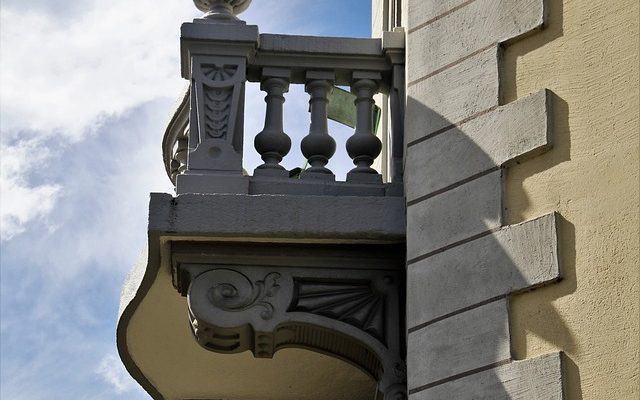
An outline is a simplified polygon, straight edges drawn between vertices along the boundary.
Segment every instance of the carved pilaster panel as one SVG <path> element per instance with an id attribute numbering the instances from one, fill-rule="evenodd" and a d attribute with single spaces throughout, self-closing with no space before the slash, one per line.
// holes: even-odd
<path id="1" fill-rule="evenodd" d="M 189 144 L 188 171 L 200 173 L 208 171 L 241 171 L 242 165 L 243 123 L 246 58 L 237 57 L 194 56 L 192 63 L 192 71 L 191 76 L 192 82 L 190 123 L 191 129 Z"/>

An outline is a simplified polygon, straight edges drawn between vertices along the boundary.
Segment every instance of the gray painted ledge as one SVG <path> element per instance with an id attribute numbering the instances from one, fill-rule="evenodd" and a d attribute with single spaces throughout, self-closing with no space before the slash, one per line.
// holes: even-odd
<path id="1" fill-rule="evenodd" d="M 398 243 L 405 240 L 405 200 L 401 197 L 302 196 L 280 195 L 183 194 L 175 198 L 168 194 L 151 193 L 149 229 L 171 235 L 182 235 L 205 236 L 211 239 L 237 238 L 245 240 L 280 241 L 297 242 L 302 241 L 373 242 Z"/>
<path id="2" fill-rule="evenodd" d="M 127 339 L 127 330 L 130 321 L 155 280 L 160 264 L 162 240 L 173 237 L 180 240 L 201 239 L 212 241 L 222 241 L 233 240 L 247 242 L 255 241 L 269 243 L 402 243 L 405 239 L 405 199 L 400 197 L 312 196 L 272 195 L 210 195 L 186 194 L 175 197 L 169 194 L 151 193 L 149 214 L 148 251 L 144 252 L 132 270 L 122 290 L 116 337 L 119 355 L 128 372 L 154 399 L 163 399 L 162 395 L 146 377 L 129 354 Z"/>

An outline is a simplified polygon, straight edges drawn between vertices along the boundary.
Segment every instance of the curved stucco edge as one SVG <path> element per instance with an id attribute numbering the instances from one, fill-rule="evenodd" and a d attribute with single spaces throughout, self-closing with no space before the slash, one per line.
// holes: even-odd
<path id="1" fill-rule="evenodd" d="M 300 196 L 284 195 L 198 195 L 184 194 L 177 197 L 163 193 L 151 193 L 149 207 L 148 244 L 126 279 L 121 294 L 119 317 L 116 332 L 116 339 L 119 355 L 129 374 L 155 399 L 164 399 L 163 395 L 144 374 L 134 359 L 128 345 L 127 334 L 132 319 L 155 282 L 160 270 L 163 240 L 170 236 L 172 240 L 198 240 L 203 239 L 282 242 L 351 243 L 399 243 L 404 241 L 406 229 L 405 214 L 405 200 L 401 197 Z M 222 214 L 211 210 L 226 210 Z"/>
<path id="2" fill-rule="evenodd" d="M 130 272 L 123 286 L 121 293 L 118 322 L 116 332 L 116 342 L 119 355 L 127 371 L 142 387 L 146 391 L 150 394 L 153 399 L 163 399 L 163 397 L 157 389 L 142 372 L 134 360 L 129 351 L 127 340 L 127 331 L 129 324 L 139 305 L 145 297 L 154 282 L 158 272 L 160 263 L 159 236 L 157 233 L 149 232 L 148 243 L 142 251 L 138 260 Z"/>

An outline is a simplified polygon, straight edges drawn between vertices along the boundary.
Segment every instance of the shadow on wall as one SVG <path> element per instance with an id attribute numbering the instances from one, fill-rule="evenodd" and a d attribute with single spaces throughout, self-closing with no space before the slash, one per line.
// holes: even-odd
<path id="1" fill-rule="evenodd" d="M 534 317 L 529 316 L 525 317 L 516 313 L 512 314 L 513 325 L 521 328 L 512 330 L 512 346 L 514 358 L 521 359 L 527 358 L 527 333 L 535 335 L 565 352 L 564 374 L 568 400 L 582 400 L 582 395 L 579 369 L 569 356 L 579 350 L 573 336 L 552 304 L 554 300 L 574 293 L 577 287 L 575 225 L 561 216 L 558 222 L 559 261 L 561 268 L 562 279 L 559 283 L 538 289 L 545 300 Z M 529 204 L 523 184 L 526 179 L 570 159 L 570 132 L 568 122 L 568 103 L 554 95 L 553 100 L 553 112 L 551 116 L 553 123 L 553 148 L 548 152 L 536 158 L 527 169 L 527 175 L 518 177 L 517 183 L 510 179 L 511 186 L 505 188 L 510 198 L 517 205 L 513 210 L 505 210 L 506 223 L 514 223 L 525 220 L 526 216 L 516 210 L 526 210 Z"/>
<path id="2" fill-rule="evenodd" d="M 409 326 L 410 332 L 417 335 L 423 328 L 429 337 L 452 335 L 444 341 L 452 347 L 457 347 L 451 331 L 453 327 L 464 329 L 455 319 L 463 313 L 473 313 L 472 319 L 486 321 L 475 327 L 476 332 L 469 332 L 480 338 L 481 348 L 464 350 L 463 360 L 455 363 L 445 375 L 441 375 L 442 360 L 426 361 L 434 367 L 426 369 L 432 373 L 425 385 L 417 384 L 421 391 L 412 390 L 412 399 L 466 398 L 462 388 L 472 378 L 470 371 L 482 370 L 483 392 L 493 398 L 511 399 L 513 390 L 502 386 L 506 376 L 501 376 L 500 366 L 512 360 L 522 359 L 526 354 L 519 349 L 526 349 L 526 335 L 530 332 L 570 353 L 576 348 L 573 335 L 552 304 L 553 299 L 572 294 L 576 288 L 575 255 L 575 230 L 572 223 L 561 217 L 557 219 L 561 282 L 536 289 L 549 291 L 553 296 L 540 312 L 546 320 L 528 323 L 519 320 L 517 315 L 509 315 L 511 322 L 517 321 L 518 326 L 524 326 L 525 330 L 505 331 L 493 326 L 502 323 L 499 313 L 507 310 L 501 307 L 501 303 L 508 305 L 508 293 L 515 294 L 530 290 L 532 277 L 523 275 L 523 260 L 514 260 L 509 249 L 493 235 L 488 234 L 503 217 L 496 215 L 487 203 L 493 201 L 481 195 L 476 200 L 474 192 L 465 193 L 465 186 L 474 186 L 474 181 L 483 185 L 491 185 L 493 180 L 503 182 L 508 169 L 495 163 L 494 156 L 486 153 L 465 131 L 465 123 L 431 137 L 427 142 L 447 136 L 452 140 L 449 147 L 439 156 L 441 166 L 463 162 L 483 166 L 484 173 L 462 176 L 457 184 L 446 187 L 420 199 L 433 204 L 433 210 L 441 209 L 435 203 L 443 201 L 449 196 L 468 195 L 473 199 L 470 203 L 476 211 L 459 210 L 443 217 L 430 214 L 425 219 L 421 228 L 429 234 L 431 218 L 450 218 L 453 229 L 458 225 L 457 219 L 474 218 L 473 222 L 465 221 L 464 226 L 473 225 L 477 233 L 470 241 L 462 237 L 452 240 L 456 245 L 443 245 L 412 262 L 408 269 L 445 269 L 443 273 L 429 272 L 420 281 L 431 294 L 425 295 L 433 302 L 439 303 L 428 319 L 415 327 Z M 568 160 L 570 143 L 567 129 L 552 129 L 553 141 L 553 165 Z M 577 365 L 566 356 L 563 358 L 565 379 L 571 387 L 572 399 L 580 400 L 580 377 Z M 567 126 L 568 105 L 563 100 L 551 93 L 553 126 Z M 440 120 L 439 126 L 452 126 L 450 122 L 414 100 L 409 99 L 408 107 L 421 107 L 420 112 L 434 120 Z M 453 265 L 462 258 L 446 254 L 462 251 L 475 250 L 474 265 L 468 266 Z M 486 279 L 509 281 L 509 286 L 497 299 L 487 287 L 493 284 Z M 455 274 L 469 273 L 464 287 L 458 287 L 453 282 Z M 526 193 L 521 185 L 517 189 L 520 206 L 526 207 Z M 523 222 L 521 216 L 511 215 L 509 223 Z M 501 187 L 496 184 L 493 194 L 499 199 Z M 421 172 L 430 175 L 441 173 L 428 169 Z M 469 292 L 481 293 L 475 299 Z M 531 175 L 539 172 L 532 168 Z M 509 188 L 509 192 L 514 192 L 516 188 Z M 506 208 L 501 214 L 508 215 Z M 451 277 L 452 269 L 457 269 Z M 440 286 L 433 289 L 430 285 Z"/>
<path id="3" fill-rule="evenodd" d="M 527 341 L 527 332 L 530 332 L 569 354 L 564 357 L 564 374 L 567 400 L 582 400 L 582 394 L 579 367 L 569 357 L 580 349 L 552 304 L 554 300 L 574 293 L 577 288 L 575 227 L 571 222 L 563 218 L 559 218 L 558 223 L 560 252 L 559 257 L 562 269 L 562 282 L 538 290 L 545 292 L 543 296 L 547 301 L 534 318 L 525 319 L 515 313 L 512 317 L 514 324 L 524 329 L 512 330 L 512 346 L 515 358 L 522 359 L 526 357 Z M 552 101 L 553 106 L 551 115 L 553 140 L 553 147 L 527 164 L 526 174 L 515 177 L 507 172 L 511 185 L 506 188 L 509 198 L 515 207 L 505 212 L 506 223 L 516 223 L 525 219 L 523 213 L 517 210 L 526 210 L 529 203 L 523 185 L 526 179 L 570 159 L 571 147 L 569 117 L 569 104 L 554 94 Z M 517 62 L 520 57 L 542 47 L 553 40 L 563 36 L 564 1 L 548 1 L 547 5 L 548 9 L 547 25 L 544 30 L 529 37 L 508 48 L 503 59 L 502 77 L 503 87 L 502 99 L 506 102 L 514 101 L 518 95 L 517 80 Z"/>
<path id="4" fill-rule="evenodd" d="M 508 304 L 509 293 L 516 294 L 530 290 L 532 278 L 522 273 L 527 266 L 512 257 L 510 250 L 490 232 L 495 231 L 496 226 L 524 222 L 525 215 L 505 209 L 496 216 L 489 197 L 469 190 L 476 183 L 485 187 L 496 181 L 503 181 L 510 165 L 530 162 L 521 157 L 504 164 L 487 148 L 491 141 L 470 132 L 480 116 L 457 125 L 410 96 L 406 108 L 428 124 L 430 133 L 418 144 L 412 141 L 408 150 L 427 152 L 430 159 L 418 174 L 425 175 L 418 190 L 430 192 L 409 200 L 410 207 L 424 202 L 422 220 L 413 223 L 429 243 L 441 243 L 425 254 L 409 261 L 409 280 L 417 278 L 416 288 L 421 292 L 419 306 L 429 308 L 427 312 L 415 312 L 423 318 L 416 326 L 409 326 L 410 335 L 422 336 L 424 340 L 414 339 L 413 357 L 420 358 L 409 389 L 412 400 L 458 398 L 521 398 L 507 382 L 515 377 L 508 377 L 502 364 L 526 358 L 526 337 L 529 332 L 570 354 L 578 350 L 574 335 L 552 304 L 555 299 L 574 293 L 577 286 L 574 224 L 560 216 L 557 222 L 561 282 L 535 289 L 548 292 L 538 318 L 523 322 L 518 315 L 509 315 L 509 323 L 525 329 L 503 331 L 495 326 L 501 323 L 501 302 Z M 538 157 L 539 150 L 529 154 L 538 156 L 516 187 L 503 188 L 520 210 L 525 210 L 529 202 L 523 184 L 525 179 L 570 159 L 569 105 L 555 94 L 549 95 L 552 149 Z M 501 59 L 501 104 L 516 101 L 516 70 L 518 57 L 562 36 L 563 3 L 549 2 L 549 17 L 546 29 L 518 42 L 518 50 Z M 579 367 L 565 354 L 563 364 L 567 400 L 582 400 Z M 443 215 L 437 215 L 452 199 L 475 210 L 463 209 Z M 497 298 L 490 287 L 499 279 L 511 283 Z M 463 265 L 462 247 L 475 251 L 472 265 Z M 474 234 L 463 236 L 455 229 L 462 224 L 472 227 Z M 486 132 L 507 142 L 505 135 L 513 132 Z M 481 392 L 469 393 L 470 383 L 480 384 Z M 464 329 L 474 338 L 465 343 L 460 339 Z M 465 283 L 453 282 L 457 276 L 465 278 Z M 454 198 L 466 195 L 472 198 L 466 201 Z M 427 149 L 432 143 L 440 152 Z M 445 228 L 446 234 L 437 231 L 436 227 Z M 453 329 L 460 329 L 458 336 L 453 334 Z M 544 388 L 538 387 L 539 393 L 546 393 Z M 471 169 L 465 171 L 465 165 L 472 165 Z"/>

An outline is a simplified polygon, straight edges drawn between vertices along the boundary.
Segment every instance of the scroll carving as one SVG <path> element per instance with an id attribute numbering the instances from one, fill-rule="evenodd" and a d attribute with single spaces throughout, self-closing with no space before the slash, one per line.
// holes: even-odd
<path id="1" fill-rule="evenodd" d="M 212 305 L 224 311 L 233 312 L 239 312 L 247 310 L 254 307 L 262 307 L 263 310 L 260 315 L 262 319 L 267 320 L 273 318 L 274 306 L 268 299 L 276 295 L 280 287 L 277 282 L 280 277 L 279 273 L 270 273 L 266 275 L 264 279 L 253 282 L 245 275 L 239 272 L 228 269 L 218 269 L 207 272 L 206 278 L 217 283 L 209 289 L 207 296 Z"/>
<path id="2" fill-rule="evenodd" d="M 191 324 L 192 331 L 200 344 L 209 350 L 221 353 L 233 353 L 238 351 L 242 343 L 240 333 L 233 332 L 225 334 L 206 326 L 201 327 L 199 322 L 194 315 L 190 313 L 189 316 L 189 320 Z"/>
<path id="3" fill-rule="evenodd" d="M 386 400 L 406 399 L 406 374 L 401 333 L 400 272 L 387 270 L 341 270 L 316 268 L 204 265 L 190 264 L 177 271 L 178 291 L 188 285 L 187 293 L 191 326 L 198 343 L 210 350 L 223 353 L 237 353 L 249 350 L 258 358 L 270 358 L 278 350 L 290 347 L 299 347 L 330 354 L 357 366 L 378 382 L 380 392 Z"/>

